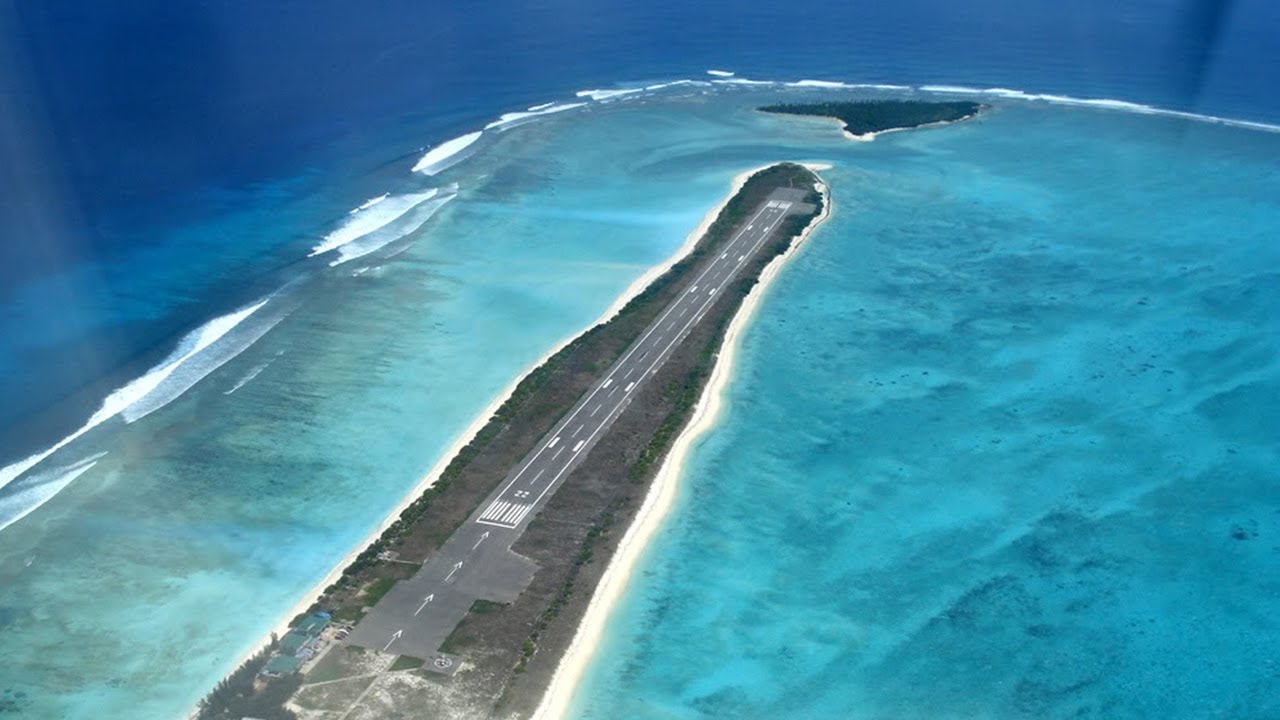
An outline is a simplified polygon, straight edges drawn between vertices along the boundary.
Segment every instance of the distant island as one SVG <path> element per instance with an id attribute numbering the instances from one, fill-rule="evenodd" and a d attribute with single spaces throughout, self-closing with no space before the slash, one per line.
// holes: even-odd
<path id="1" fill-rule="evenodd" d="M 948 102 L 904 101 L 898 100 L 876 100 L 793 104 L 777 104 L 760 107 L 759 111 L 770 113 L 827 117 L 841 121 L 845 132 L 854 139 L 870 139 L 877 133 L 959 121 L 970 118 L 978 114 L 985 107 L 979 103 L 962 101 Z"/>

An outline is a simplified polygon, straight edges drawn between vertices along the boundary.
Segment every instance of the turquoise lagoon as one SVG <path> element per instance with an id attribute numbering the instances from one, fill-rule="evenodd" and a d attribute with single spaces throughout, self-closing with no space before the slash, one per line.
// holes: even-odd
<path id="1" fill-rule="evenodd" d="M 1254 718 L 1280 714 L 1280 186 L 1280 136 L 1146 116 L 1017 103 L 1001 105 L 979 122 L 881 137 L 872 143 L 824 149 L 836 212 L 782 272 L 745 335 L 723 415 L 691 453 L 672 512 L 639 564 L 573 704 L 573 718 Z"/>
<path id="2" fill-rule="evenodd" d="M 17 479 L 0 498 L 0 697 L 24 717 L 111 718 L 181 715 L 382 520 L 466 427 L 523 369 L 597 318 L 630 283 L 674 251 L 741 170 L 782 159 L 826 161 L 837 212 L 786 269 L 747 336 L 728 411 L 690 462 L 677 507 L 644 560 L 576 703 L 578 717 L 707 717 L 1200 716 L 1276 707 L 1277 497 L 1276 241 L 1280 136 L 1161 117 L 1002 99 L 981 121 L 851 144 L 827 123 L 754 114 L 757 103 L 862 91 L 681 86 L 568 110 L 485 133 L 462 163 L 431 177 L 412 174 L 411 128 L 398 127 L 387 152 L 341 183 L 306 177 L 238 196 L 223 221 L 248 237 L 263 223 L 282 223 L 292 240 L 240 252 L 271 257 L 272 271 L 233 280 L 244 298 L 208 314 L 225 318 L 176 339 L 178 363 L 155 394 L 137 397 Z M 367 198 L 392 193 L 367 211 L 385 213 L 434 188 L 437 195 L 343 252 L 307 256 Z M 216 242 L 216 226 L 191 231 Z"/>

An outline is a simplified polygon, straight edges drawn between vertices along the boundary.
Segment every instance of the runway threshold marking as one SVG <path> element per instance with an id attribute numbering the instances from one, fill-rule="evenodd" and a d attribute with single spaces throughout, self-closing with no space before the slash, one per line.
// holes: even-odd
<path id="1" fill-rule="evenodd" d="M 483 518 L 476 521 L 479 523 L 509 529 L 516 527 L 523 518 L 530 512 L 533 507 L 533 503 L 526 504 L 512 503 L 497 517 Z"/>

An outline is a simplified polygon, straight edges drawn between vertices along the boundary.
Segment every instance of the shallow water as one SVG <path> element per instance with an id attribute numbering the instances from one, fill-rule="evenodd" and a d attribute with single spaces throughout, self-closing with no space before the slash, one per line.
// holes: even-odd
<path id="1" fill-rule="evenodd" d="M 784 270 L 745 335 L 725 414 L 692 454 L 672 513 L 638 568 L 575 702 L 572 717 L 1005 718 L 1143 718 L 1266 717 L 1280 712 L 1280 575 L 1280 489 L 1274 478 L 1280 463 L 1280 277 L 1279 137 L 1142 117 L 1040 107 L 1005 106 L 981 121 L 828 151 L 836 213 Z"/>
<path id="2" fill-rule="evenodd" d="M 0 691 L 30 717 L 167 717 L 183 712 L 386 515 L 471 420 L 521 370 L 597 317 L 630 282 L 674 250 L 741 170 L 781 159 L 831 161 L 838 212 L 785 272 L 750 334 L 731 413 L 699 453 L 680 509 L 650 556 L 649 580 L 637 584 L 583 701 L 587 717 L 615 701 L 628 713 L 739 713 L 804 696 L 819 717 L 848 708 L 812 687 L 827 687 L 844 700 L 893 686 L 884 673 L 923 662 L 901 638 L 978 584 L 1014 571 L 990 569 L 1040 523 L 1125 517 L 1181 477 L 1190 482 L 1222 465 L 1245 485 L 1276 458 L 1260 423 L 1242 419 L 1258 393 L 1230 390 L 1248 378 L 1264 390 L 1274 385 L 1271 281 L 1277 137 L 1172 120 L 1010 101 L 980 122 L 864 143 L 847 143 L 831 125 L 756 114 L 749 109 L 769 99 L 818 97 L 815 91 L 681 86 L 659 94 L 580 108 L 484 135 L 466 160 L 429 178 L 408 172 L 417 157 L 401 157 L 349 181 L 361 199 L 457 188 L 457 196 L 425 220 L 413 209 L 386 226 L 370 254 L 337 264 L 343 249 L 306 257 L 351 217 L 332 207 L 337 192 L 308 179 L 237 217 L 245 229 L 278 216 L 289 240 L 240 248 L 247 255 L 269 247 L 276 266 L 228 292 L 216 315 L 268 302 L 233 331 L 165 376 L 152 394 L 113 414 L 0 492 L 0 519 L 14 522 L 0 532 Z M 1233 519 L 1222 547 L 1257 551 L 1264 541 L 1267 514 Z M 137 251 L 173 254 L 174 276 L 153 275 L 147 284 L 179 303 L 188 274 L 175 245 Z M 725 678 L 784 671 L 795 683 L 753 683 L 749 694 Z M 704 647 L 682 635 L 713 620 L 719 628 Z M 672 653 L 665 632 L 678 639 L 680 662 L 656 662 L 642 652 Z M 898 584 L 902 596 L 885 609 L 877 581 Z M 138 360 L 151 378 L 167 372 L 163 356 Z M 615 684 L 619 668 L 655 667 L 656 676 L 626 670 L 634 685 Z M 935 544 L 953 553 L 946 565 L 926 568 Z M 867 667 L 857 684 L 822 676 Z M 179 358 L 210 336 L 198 331 L 175 351 Z M 1214 437 L 1229 450 L 1199 449 L 1192 438 Z M 106 394 L 88 392 L 82 424 Z M 217 223 L 192 231 L 216 244 Z M 391 198 L 363 212 L 401 208 Z M 1236 494 L 1262 503 L 1264 488 Z M 651 625 L 656 606 L 672 625 Z M 1063 648 L 1084 648 L 1062 629 Z M 760 553 L 762 531 L 777 543 Z"/>
<path id="3" fill-rule="evenodd" d="M 294 256 L 265 288 L 247 287 L 244 301 L 194 331 L 166 355 L 146 361 L 131 381 L 94 397 L 74 426 L 89 428 L 31 466 L 8 464 L 0 503 L 0 619 L 6 662 L 0 666 L 0 691 L 15 699 L 21 716 L 43 717 L 166 717 L 186 710 L 392 509 L 470 422 L 524 368 L 598 317 L 631 282 L 678 248 L 706 211 L 726 193 L 733 174 L 779 157 L 779 150 L 758 140 L 759 118 L 748 112 L 725 123 L 722 109 L 694 95 L 676 100 L 677 116 L 662 102 L 597 107 L 485 134 L 474 156 L 431 178 L 410 176 L 407 161 L 389 199 L 361 212 L 398 212 L 394 197 L 457 184 L 457 196 L 419 226 L 414 214 L 437 200 L 427 199 L 374 234 L 311 259 L 306 255 L 352 216 L 338 217 L 287 244 Z M 382 246 L 361 257 L 342 256 L 359 242 Z"/>

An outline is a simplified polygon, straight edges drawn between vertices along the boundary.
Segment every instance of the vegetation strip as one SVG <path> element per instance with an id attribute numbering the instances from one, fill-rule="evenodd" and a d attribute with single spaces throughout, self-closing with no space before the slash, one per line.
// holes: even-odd
<path id="1" fill-rule="evenodd" d="M 710 372 L 727 324 L 767 262 L 784 251 L 809 222 L 813 215 L 788 217 L 731 287 L 707 312 L 705 321 L 676 351 L 619 422 L 568 479 L 516 547 L 541 566 L 533 585 L 511 606 L 478 603 L 445 643 L 449 652 L 465 651 L 494 675 L 487 707 L 507 696 L 514 678 L 529 669 L 540 648 L 564 650 L 566 634 L 558 619 L 581 616 L 581 606 L 566 614 L 577 587 L 593 588 L 600 573 L 582 571 L 612 553 L 617 539 L 608 532 L 634 515 L 633 489 L 649 480 L 691 414 Z M 417 498 L 383 534 L 360 554 L 307 612 L 329 611 L 336 620 L 354 621 L 398 580 L 406 577 L 458 528 L 507 473 L 626 349 L 679 292 L 681 282 L 710 254 L 725 244 L 776 187 L 803 187 L 809 191 L 807 200 L 820 207 L 815 175 L 801 166 L 783 162 L 755 173 L 725 206 L 692 251 L 627 304 L 612 320 L 591 328 L 530 373 L 471 442 L 451 460 L 438 482 Z M 284 704 L 302 681 L 295 675 L 263 682 L 257 674 L 272 654 L 266 651 L 248 661 L 200 704 L 200 720 L 222 720 L 249 715 L 271 720 L 296 717 Z M 538 673 L 538 683 L 547 680 L 552 662 Z M 253 713 L 244 712 L 246 697 L 252 697 Z M 410 659 L 391 666 L 408 671 Z M 580 491 L 592 495 L 590 502 L 576 496 Z M 644 426 L 627 432 L 627 423 Z"/>
<path id="2" fill-rule="evenodd" d="M 928 125 L 959 121 L 976 116 L 985 106 L 978 103 L 965 101 L 938 102 L 888 100 L 870 101 L 828 102 L 801 104 L 778 104 L 759 107 L 759 111 L 768 113 L 828 117 L 834 118 L 844 123 L 843 129 L 856 138 L 890 130 L 906 129 Z"/>

